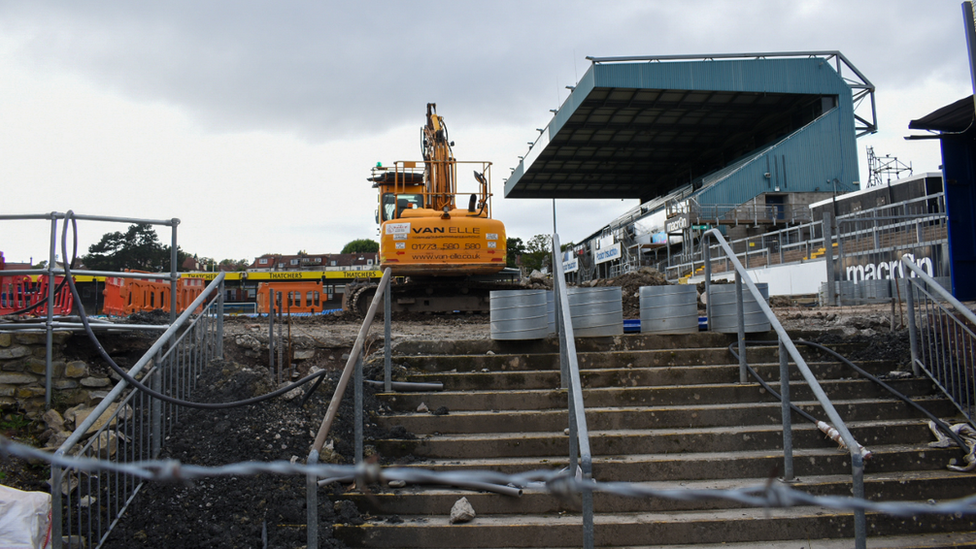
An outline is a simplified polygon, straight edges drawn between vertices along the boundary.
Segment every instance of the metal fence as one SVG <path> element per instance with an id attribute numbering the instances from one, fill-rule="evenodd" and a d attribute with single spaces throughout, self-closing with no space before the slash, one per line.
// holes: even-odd
<path id="1" fill-rule="evenodd" d="M 863 264 L 889 265 L 898 261 L 890 258 L 896 253 L 936 249 L 932 256 L 941 257 L 947 253 L 941 248 L 947 245 L 946 217 L 943 193 L 936 193 L 928 196 L 842 215 L 831 223 L 829 214 L 824 219 L 790 227 L 780 230 L 728 242 L 738 261 L 747 269 L 767 267 L 817 260 L 829 255 L 840 266 L 837 276 L 849 284 L 852 290 L 840 292 L 847 302 L 870 300 L 877 296 L 854 292 L 853 286 L 877 274 L 867 272 Z M 674 264 L 666 259 L 658 267 L 670 281 L 702 274 L 705 269 L 703 243 L 697 242 L 698 249 L 689 255 L 689 260 Z M 733 271 L 731 258 L 720 254 L 718 245 L 712 244 L 708 254 L 712 261 L 710 268 L 713 274 Z M 933 266 L 933 276 L 948 276 L 946 261 Z M 831 246 L 824 244 L 828 238 Z"/>
<path id="2" fill-rule="evenodd" d="M 56 457 L 68 456 L 91 457 L 115 464 L 138 463 L 157 458 L 166 436 L 171 433 L 181 414 L 181 407 L 149 396 L 142 391 L 133 391 L 123 379 L 83 421 L 79 421 L 74 432 L 55 453 Z M 222 357 L 222 317 L 223 273 L 221 273 L 177 320 L 162 335 L 129 371 L 130 375 L 155 390 L 176 398 L 185 399 L 193 393 L 198 375 L 211 360 Z M 90 472 L 54 465 L 52 469 L 52 546 L 57 549 L 64 547 L 97 547 L 102 543 L 143 486 L 143 480 L 130 474 L 104 471 Z M 212 297 L 202 313 L 194 317 L 193 312 Z"/>
<path id="3" fill-rule="evenodd" d="M 910 271 L 913 276 L 905 279 L 908 284 L 905 294 L 908 307 L 909 332 L 914 375 L 924 372 L 958 408 L 969 422 L 975 426 L 974 419 L 976 410 L 976 314 L 957 300 L 934 279 L 908 258 L 903 258 L 902 262 Z"/>

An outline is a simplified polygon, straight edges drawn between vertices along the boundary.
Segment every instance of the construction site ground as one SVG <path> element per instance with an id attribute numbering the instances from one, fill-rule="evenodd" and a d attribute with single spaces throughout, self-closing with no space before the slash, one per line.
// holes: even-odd
<path id="1" fill-rule="evenodd" d="M 302 547 L 305 543 L 305 498 L 304 477 L 263 475 L 257 476 L 207 479 L 182 483 L 149 483 L 140 493 L 104 547 L 260 547 L 266 531 L 269 547 Z M 226 410 L 195 410 L 187 413 L 177 430 L 167 440 L 162 458 L 197 464 L 216 465 L 253 460 L 304 460 L 362 321 L 340 315 L 297 318 L 281 325 L 284 340 L 292 347 L 299 376 L 319 367 L 329 372 L 328 379 L 303 409 L 298 406 L 298 398 L 280 398 L 260 405 Z M 894 332 L 890 304 L 849 307 L 778 306 L 774 310 L 786 329 L 817 333 L 820 341 L 861 340 L 864 354 L 894 356 L 907 369 L 908 341 L 896 309 Z M 239 317 L 225 321 L 225 359 L 202 377 L 194 399 L 211 402 L 237 400 L 268 392 L 277 383 L 268 367 L 268 320 Z M 421 340 L 465 340 L 490 338 L 490 315 L 426 315 L 392 319 L 392 343 Z M 359 520 L 356 506 L 338 496 L 345 487 L 335 486 L 335 499 L 320 498 L 319 509 L 323 531 L 320 547 L 342 547 L 341 543 L 331 539 L 329 525 L 333 521 L 349 522 Z M 0 471 L 4 484 L 36 491 L 50 469 L 41 464 L 0 457 Z M 351 397 L 346 400 L 333 431 L 335 453 L 324 458 L 340 463 L 351 463 L 352 447 Z M 367 353 L 377 357 L 382 349 L 383 323 L 377 320 L 367 340 Z M 44 426 L 33 423 L 11 434 L 21 440 L 32 440 Z M 371 423 L 366 430 L 367 438 L 408 438 L 410 433 L 384 433 Z M 367 409 L 380 409 L 367 389 Z M 625 306 L 637 296 L 625 290 Z M 375 365 L 367 376 L 379 377 Z"/>

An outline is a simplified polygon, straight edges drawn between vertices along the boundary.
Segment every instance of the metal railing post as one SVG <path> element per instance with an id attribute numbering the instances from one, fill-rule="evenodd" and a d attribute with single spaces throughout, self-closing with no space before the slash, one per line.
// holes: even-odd
<path id="1" fill-rule="evenodd" d="M 170 294 L 170 323 L 174 324 L 178 315 L 177 310 L 177 289 L 179 276 L 178 269 L 178 257 L 177 228 L 180 220 L 175 218 L 171 220 L 171 253 Z"/>
<path id="2" fill-rule="evenodd" d="M 783 481 L 789 482 L 794 480 L 791 414 L 788 353 L 784 344 L 780 337 L 778 340 L 778 350 L 780 362 L 780 385 L 782 417 L 784 459 L 784 464 Z"/>
<path id="3" fill-rule="evenodd" d="M 745 339 L 744 312 L 742 285 L 742 276 L 736 269 L 735 278 L 736 310 L 738 326 L 739 370 L 740 383 L 744 384 L 748 381 L 747 372 L 747 365 Z"/>
<path id="4" fill-rule="evenodd" d="M 906 283 L 905 293 L 907 308 L 909 336 L 910 342 L 912 369 L 913 375 L 917 377 L 921 374 L 919 365 L 918 344 L 913 285 L 910 277 L 905 277 Z M 898 279 L 896 278 L 893 281 L 897 288 Z"/>
<path id="5" fill-rule="evenodd" d="M 162 446 L 162 401 L 157 398 L 151 398 L 151 455 L 154 460 L 158 456 Z M 162 374 L 164 370 L 162 356 L 162 349 L 159 349 L 153 361 L 153 367 L 151 384 L 151 388 L 157 392 L 162 392 Z"/>
<path id="6" fill-rule="evenodd" d="M 861 500 L 865 499 L 863 455 L 855 448 L 851 448 L 853 484 L 853 497 Z M 855 538 L 855 549 L 866 549 L 866 539 L 867 535 L 866 516 L 864 509 L 855 509 L 854 514 Z"/>
<path id="7" fill-rule="evenodd" d="M 364 388 L 363 371 L 363 356 L 365 353 L 365 344 L 358 354 L 355 366 L 354 379 L 354 410 L 355 432 L 355 464 L 359 464 L 363 462 L 364 447 L 363 440 L 364 432 L 363 401 L 364 397 L 363 392 Z"/>
<path id="8" fill-rule="evenodd" d="M 822 224 L 823 238 L 823 243 L 825 251 L 827 290 L 826 301 L 827 305 L 840 305 L 840 299 L 836 281 L 833 254 L 833 249 L 832 218 L 830 212 L 824 212 Z M 809 249 L 806 257 L 810 257 Z"/>
<path id="9" fill-rule="evenodd" d="M 310 473 L 306 475 L 306 510 L 307 532 L 307 542 L 306 547 L 309 549 L 318 549 L 318 515 L 317 492 L 318 488 L 316 475 Z M 307 459 L 307 465 L 313 465 L 318 462 L 319 452 L 315 449 L 311 450 Z"/>
<path id="10" fill-rule="evenodd" d="M 388 393 L 392 392 L 391 336 L 391 316 L 392 312 L 391 297 L 392 291 L 388 288 L 384 295 L 384 388 L 384 392 Z"/>
<path id="11" fill-rule="evenodd" d="M 61 549 L 63 545 L 63 516 L 62 511 L 64 503 L 64 498 L 61 489 L 63 474 L 63 469 L 57 465 L 52 465 L 51 470 L 51 494 L 52 498 L 51 502 L 52 506 L 51 525 L 51 540 L 53 549 Z M 62 455 L 61 450 L 58 450 L 55 455 Z"/>
<path id="12" fill-rule="evenodd" d="M 707 244 L 703 247 L 704 265 L 704 272 L 706 317 L 706 326 L 710 332 L 712 323 L 712 315 L 711 317 L 712 306 L 710 293 L 711 279 L 710 239 L 706 233 L 703 239 Z"/>
<path id="13" fill-rule="evenodd" d="M 45 393 L 45 409 L 50 409 L 53 392 L 53 369 L 52 365 L 53 349 L 53 319 L 54 309 L 55 283 L 54 270 L 56 266 L 57 232 L 57 213 L 51 213 L 51 233 L 49 262 L 47 268 L 48 289 L 46 323 Z M 70 314 L 72 311 L 64 311 L 63 314 Z M 64 258 L 66 262 L 69 260 Z"/>
<path id="14" fill-rule="evenodd" d="M 224 331 L 223 328 L 225 297 L 225 284 L 223 279 L 220 282 L 217 306 L 217 319 L 216 328 L 217 336 L 215 337 L 216 341 L 216 354 L 218 358 L 223 359 L 223 339 L 222 335 Z"/>
<path id="15" fill-rule="evenodd" d="M 273 374 L 275 370 L 275 348 L 274 327 L 275 305 L 275 292 L 272 288 L 268 294 L 269 309 L 268 313 L 269 321 L 269 371 Z"/>

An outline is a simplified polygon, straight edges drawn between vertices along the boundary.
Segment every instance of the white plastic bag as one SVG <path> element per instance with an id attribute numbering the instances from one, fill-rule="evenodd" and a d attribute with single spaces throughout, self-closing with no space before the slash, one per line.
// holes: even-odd
<path id="1" fill-rule="evenodd" d="M 50 494 L 42 492 L 27 492 L 0 485 L 0 549 L 44 549 L 50 546 L 51 498 Z"/>

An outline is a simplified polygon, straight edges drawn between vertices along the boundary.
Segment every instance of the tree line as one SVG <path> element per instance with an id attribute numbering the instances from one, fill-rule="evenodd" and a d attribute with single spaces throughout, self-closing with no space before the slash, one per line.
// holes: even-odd
<path id="1" fill-rule="evenodd" d="M 102 271 L 123 271 L 127 269 L 152 272 L 166 272 L 170 270 L 171 246 L 161 243 L 151 224 L 133 224 L 124 232 L 118 231 L 104 234 L 99 242 L 90 246 L 87 254 L 80 257 L 87 269 Z M 551 234 L 537 234 L 526 242 L 516 237 L 507 237 L 507 267 L 524 268 L 527 272 L 546 269 L 550 265 Z M 187 258 L 194 257 L 204 270 L 225 270 L 244 271 L 251 263 L 246 259 L 224 259 L 217 261 L 211 258 L 200 258 L 184 251 L 177 246 L 177 266 L 180 271 Z M 379 249 L 379 244 L 371 239 L 356 239 L 346 244 L 340 253 L 376 253 Z M 571 247 L 571 242 L 561 248 Z"/>

